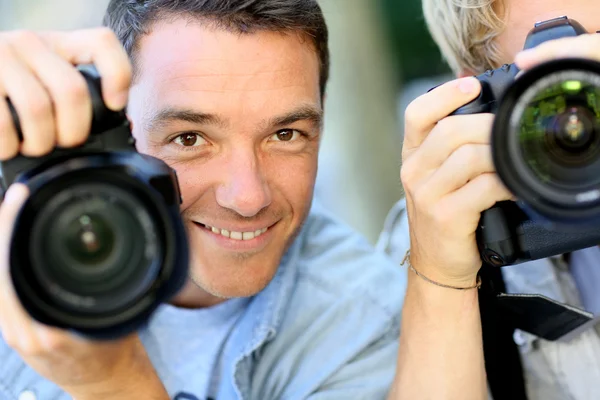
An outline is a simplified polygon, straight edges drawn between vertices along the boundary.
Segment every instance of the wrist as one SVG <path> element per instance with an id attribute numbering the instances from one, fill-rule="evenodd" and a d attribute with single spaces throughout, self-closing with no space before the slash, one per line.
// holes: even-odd
<path id="1" fill-rule="evenodd" d="M 447 268 L 451 273 L 446 272 L 437 265 L 432 265 L 422 262 L 414 261 L 415 256 L 412 256 L 410 250 L 408 250 L 401 265 L 406 265 L 409 270 L 409 274 L 413 274 L 428 284 L 451 290 L 464 290 L 479 289 L 481 286 L 481 280 L 479 274 L 479 268 L 469 268 L 465 271 L 458 271 L 452 268 Z"/>
<path id="2" fill-rule="evenodd" d="M 141 398 L 149 400 L 170 400 L 169 396 L 164 386 L 155 372 L 142 374 L 129 371 L 126 376 L 117 378 L 91 386 L 83 386 L 75 388 L 66 388 L 66 391 L 72 396 L 73 400 L 128 400 L 136 398 Z"/>
<path id="3" fill-rule="evenodd" d="M 135 398 L 141 398 L 149 400 L 169 400 L 168 394 L 145 351 L 139 342 L 130 354 L 118 363 L 114 364 L 113 367 L 105 378 L 90 384 L 68 387 L 63 389 L 72 396 L 74 400 L 127 400 Z"/>

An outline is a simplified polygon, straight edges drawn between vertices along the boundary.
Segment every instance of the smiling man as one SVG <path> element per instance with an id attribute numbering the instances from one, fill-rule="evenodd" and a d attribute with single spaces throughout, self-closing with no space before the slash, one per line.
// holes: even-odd
<path id="1" fill-rule="evenodd" d="M 322 122 L 321 64 L 315 46 L 302 39 L 302 32 L 287 33 L 264 31 L 242 34 L 216 26 L 217 22 L 191 23 L 184 18 L 153 23 L 151 35 L 139 36 L 139 50 L 133 49 L 136 68 L 128 110 L 139 150 L 165 160 L 177 170 L 183 194 L 182 214 L 187 224 L 193 255 L 191 282 L 176 301 L 183 306 L 203 306 L 219 302 L 225 297 L 250 296 L 262 290 L 274 277 L 284 252 L 289 247 L 309 213 L 317 169 L 317 161 Z M 115 30 L 121 35 L 129 26 L 115 23 Z"/>
<path id="2" fill-rule="evenodd" d="M 4 102 L 0 102 L 0 155 L 4 160 L 20 152 L 34 157 L 49 152 L 57 144 L 66 148 L 82 142 L 89 133 L 90 100 L 80 76 L 72 64 L 94 62 L 103 78 L 103 98 L 112 109 L 127 107 L 139 151 L 162 159 L 177 171 L 183 199 L 181 212 L 188 231 L 191 253 L 189 281 L 171 303 L 163 305 L 144 329 L 131 337 L 108 343 L 90 342 L 31 320 L 17 301 L 8 275 L 8 244 L 15 215 L 28 193 L 22 185 L 11 186 L 0 209 L 0 296 L 0 398 L 75 399 L 293 399 L 385 398 L 394 376 L 399 330 L 399 317 L 406 282 L 397 267 L 362 238 L 312 203 L 323 120 L 323 105 L 329 65 L 327 30 L 321 11 L 315 0 L 187 0 L 111 1 L 104 21 L 111 30 L 39 33 L 9 32 L 0 34 L 0 92 L 10 98 L 21 118 L 24 141 L 19 145 Z"/>

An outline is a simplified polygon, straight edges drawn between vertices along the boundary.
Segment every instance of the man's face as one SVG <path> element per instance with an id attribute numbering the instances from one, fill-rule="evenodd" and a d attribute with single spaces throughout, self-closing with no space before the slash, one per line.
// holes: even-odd
<path id="1" fill-rule="evenodd" d="M 269 32 L 246 34 L 231 33 L 183 20 L 155 24 L 150 34 L 142 38 L 137 62 L 140 74 L 131 92 L 128 111 L 133 124 L 138 150 L 162 159 L 177 171 L 183 198 L 182 213 L 189 235 L 191 254 L 191 279 L 204 291 L 213 296 L 232 297 L 253 295 L 265 287 L 273 277 L 284 253 L 308 214 L 316 176 L 322 109 L 319 85 L 319 65 L 316 53 L 307 40 L 294 34 L 287 35 Z M 195 286 L 190 281 L 187 290 Z"/>
<path id="2" fill-rule="evenodd" d="M 562 16 L 566 16 L 580 23 L 588 32 L 593 33 L 600 30 L 600 0 L 503 0 L 507 7 L 508 13 L 506 21 L 506 28 L 497 40 L 502 56 L 501 63 L 513 63 L 516 54 L 522 50 L 528 33 L 534 26 L 536 22 L 547 20 Z"/>

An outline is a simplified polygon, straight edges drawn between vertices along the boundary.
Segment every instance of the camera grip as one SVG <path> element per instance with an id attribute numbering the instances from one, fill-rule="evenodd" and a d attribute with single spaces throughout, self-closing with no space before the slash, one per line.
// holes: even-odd
<path id="1" fill-rule="evenodd" d="M 514 202 L 507 201 L 498 203 L 482 213 L 477 235 L 478 246 L 483 261 L 491 265 L 501 267 L 549 257 L 559 254 L 567 253 L 584 248 L 591 247 L 600 243 L 600 228 L 560 229 L 554 230 L 529 218 L 521 208 Z"/>
<path id="2" fill-rule="evenodd" d="M 463 115 L 483 113 L 495 113 L 498 107 L 499 101 L 505 90 L 515 78 L 519 71 L 517 67 L 513 64 L 506 64 L 495 70 L 489 70 L 475 77 L 481 83 L 481 91 L 478 97 L 472 101 L 454 111 L 451 115 Z"/>

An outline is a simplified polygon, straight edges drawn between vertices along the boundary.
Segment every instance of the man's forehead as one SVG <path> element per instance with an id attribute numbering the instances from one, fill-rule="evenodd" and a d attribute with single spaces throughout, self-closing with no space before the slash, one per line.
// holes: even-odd
<path id="1" fill-rule="evenodd" d="M 293 34 L 285 34 L 263 31 L 250 34 L 240 34 L 214 28 L 199 21 L 194 23 L 184 20 L 162 22 L 155 24 L 149 34 L 141 38 L 138 49 L 137 58 L 138 77 L 143 78 L 156 78 L 176 85 L 193 78 L 197 84 L 206 85 L 206 90 L 234 90 L 242 85 L 247 89 L 267 89 L 290 85 L 309 85 L 319 80 L 319 65 L 317 56 L 311 45 Z"/>

